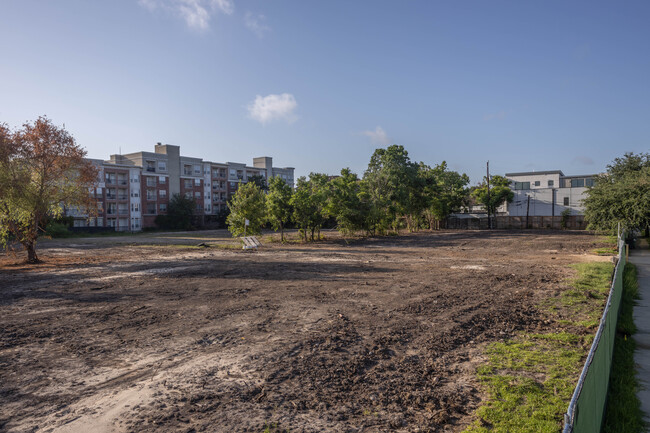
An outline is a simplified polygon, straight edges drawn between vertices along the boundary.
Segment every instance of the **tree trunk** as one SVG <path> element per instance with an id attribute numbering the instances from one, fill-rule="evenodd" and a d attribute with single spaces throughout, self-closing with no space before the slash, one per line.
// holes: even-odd
<path id="1" fill-rule="evenodd" d="M 40 261 L 37 256 L 35 248 L 35 245 L 33 241 L 25 242 L 24 246 L 27 251 L 28 256 L 27 263 L 39 263 Z"/>
<path id="2" fill-rule="evenodd" d="M 280 222 L 281 238 L 281 242 L 284 243 L 283 227 L 283 223 L 281 222 Z"/>

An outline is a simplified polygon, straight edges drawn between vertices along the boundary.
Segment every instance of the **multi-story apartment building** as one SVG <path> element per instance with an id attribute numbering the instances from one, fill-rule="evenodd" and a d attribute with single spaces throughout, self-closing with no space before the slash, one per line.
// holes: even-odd
<path id="1" fill-rule="evenodd" d="M 565 176 L 561 170 L 512 173 L 506 173 L 505 177 L 511 181 L 511 188 L 514 193 L 514 200 L 507 205 L 507 213 L 511 216 L 560 216 L 566 209 L 570 210 L 572 215 L 579 215 L 583 213 L 584 209 L 582 202 L 586 195 L 587 189 L 593 185 L 595 175 Z"/>
<path id="2" fill-rule="evenodd" d="M 91 193 L 97 199 L 98 207 L 97 217 L 89 218 L 75 209 L 66 209 L 66 214 L 74 217 L 74 226 L 79 227 L 110 227 L 118 231 L 138 231 L 143 228 L 154 227 L 156 215 L 166 215 L 170 197 L 177 193 L 196 200 L 196 214 L 200 216 L 217 215 L 227 207 L 227 201 L 241 183 L 245 183 L 253 176 L 260 176 L 266 179 L 280 175 L 292 188 L 294 184 L 294 167 L 272 167 L 272 158 L 268 157 L 254 158 L 253 166 L 235 162 L 217 163 L 194 157 L 181 156 L 179 146 L 157 143 L 153 152 L 144 151 L 122 155 L 111 155 L 110 159 L 105 161 L 96 159 L 90 160 L 100 170 L 97 185 Z"/>

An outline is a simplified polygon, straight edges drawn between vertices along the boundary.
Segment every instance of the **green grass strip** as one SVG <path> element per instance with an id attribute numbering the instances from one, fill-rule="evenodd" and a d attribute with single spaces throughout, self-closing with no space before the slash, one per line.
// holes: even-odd
<path id="1" fill-rule="evenodd" d="M 489 362 L 477 369 L 478 379 L 488 394 L 487 400 L 476 412 L 477 420 L 463 432 L 468 433 L 557 433 L 561 431 L 563 418 L 583 365 L 584 359 L 593 340 L 592 318 L 600 316 L 610 287 L 613 263 L 582 263 L 572 266 L 577 272 L 577 277 L 571 281 L 571 288 L 565 291 L 560 297 L 545 305 L 549 317 L 579 333 L 565 332 L 537 334 L 521 333 L 510 340 L 489 344 L 486 353 Z M 572 317 L 572 320 L 558 320 L 562 317 Z"/>
<path id="2" fill-rule="evenodd" d="M 624 270 L 623 291 L 614 349 L 612 368 L 609 386 L 609 391 L 603 429 L 603 433 L 640 433 L 645 431 L 643 416 L 637 394 L 639 386 L 636 376 L 634 353 L 636 345 L 634 339 L 630 337 L 637 331 L 633 319 L 633 308 L 636 300 L 639 296 L 636 266 L 627 263 Z"/>

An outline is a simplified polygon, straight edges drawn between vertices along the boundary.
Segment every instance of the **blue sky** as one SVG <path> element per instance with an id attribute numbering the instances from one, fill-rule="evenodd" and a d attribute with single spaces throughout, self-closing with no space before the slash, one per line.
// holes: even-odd
<path id="1" fill-rule="evenodd" d="M 405 145 L 412 159 L 433 165 L 446 160 L 451 168 L 469 174 L 473 184 L 481 179 L 488 159 L 493 173 L 555 169 L 571 174 L 600 172 L 614 158 L 628 151 L 650 151 L 650 2 L 546 1 L 393 1 L 171 0 L 59 1 L 4 0 L 0 17 L 0 121 L 15 126 L 44 114 L 66 127 L 93 158 L 108 158 L 111 153 L 151 150 L 157 141 L 181 145 L 183 154 L 215 161 L 252 162 L 253 156 L 272 155 L 275 165 L 296 167 L 297 176 L 313 171 L 334 174 L 346 166 L 362 174 L 374 149 L 394 143 Z"/>

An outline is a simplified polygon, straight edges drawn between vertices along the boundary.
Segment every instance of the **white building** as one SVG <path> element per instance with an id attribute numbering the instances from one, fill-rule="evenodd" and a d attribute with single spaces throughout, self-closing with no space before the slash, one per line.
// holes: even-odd
<path id="1" fill-rule="evenodd" d="M 507 207 L 508 216 L 559 216 L 567 209 L 571 209 L 571 215 L 580 215 L 584 212 L 583 200 L 589 187 L 593 186 L 595 175 L 565 176 L 561 170 L 512 173 L 506 173 L 505 177 L 509 179 L 514 193 L 514 199 Z"/>

